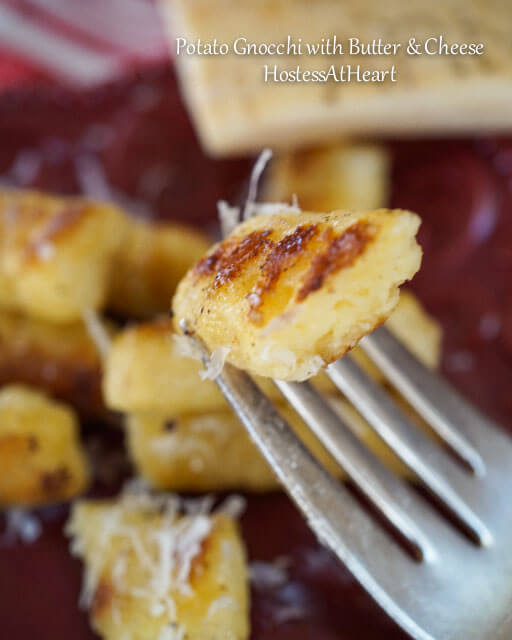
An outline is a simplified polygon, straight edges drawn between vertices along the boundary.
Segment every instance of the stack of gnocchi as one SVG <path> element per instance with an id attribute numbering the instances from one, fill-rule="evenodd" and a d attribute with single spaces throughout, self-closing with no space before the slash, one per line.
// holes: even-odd
<path id="1" fill-rule="evenodd" d="M 270 202 L 290 201 L 293 196 L 313 214 L 275 205 L 239 226 L 225 241 L 210 248 L 210 240 L 199 232 L 173 223 L 156 223 L 133 218 L 113 205 L 32 192 L 0 191 L 0 502 L 3 507 L 32 507 L 79 498 L 93 483 L 92 465 L 81 440 L 80 423 L 93 419 L 113 430 L 123 424 L 128 452 L 137 474 L 155 494 L 136 489 L 107 502 L 81 498 L 74 503 L 68 528 L 74 552 L 85 561 L 85 600 L 94 627 L 104 638 L 115 640 L 126 636 L 162 640 L 197 640 L 205 638 L 247 640 L 249 632 L 246 558 L 234 517 L 224 513 L 182 514 L 172 492 L 271 491 L 278 488 L 277 480 L 212 381 L 201 377 L 202 364 L 183 354 L 179 320 L 183 319 L 211 350 L 225 348 L 226 360 L 249 371 L 286 416 L 292 428 L 330 472 L 342 480 L 343 472 L 294 412 L 285 406 L 270 378 L 297 380 L 311 378 L 353 430 L 386 463 L 402 474 L 408 473 L 354 409 L 335 390 L 321 369 L 350 349 L 361 365 L 382 385 L 385 380 L 355 343 L 382 321 L 427 367 L 439 366 L 441 329 L 409 291 L 398 295 L 399 286 L 418 270 L 422 254 L 414 238 L 420 220 L 412 213 L 379 209 L 387 201 L 388 159 L 381 147 L 342 143 L 321 150 L 277 156 L 270 167 L 262 196 Z M 168 314 L 173 296 L 173 318 Z"/>

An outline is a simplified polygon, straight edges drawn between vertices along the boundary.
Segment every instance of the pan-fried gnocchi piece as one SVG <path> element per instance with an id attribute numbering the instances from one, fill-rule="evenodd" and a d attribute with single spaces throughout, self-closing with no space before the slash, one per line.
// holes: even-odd
<path id="1" fill-rule="evenodd" d="M 0 385 L 20 383 L 39 388 L 49 394 L 70 404 L 84 416 L 103 416 L 105 412 L 101 391 L 102 371 L 102 363 L 97 347 L 82 322 L 77 322 L 67 325 L 58 325 L 19 314 L 0 310 Z M 105 329 L 112 335 L 114 330 L 111 325 L 104 323 Z"/>
<path id="2" fill-rule="evenodd" d="M 316 374 L 319 370 L 340 357 L 362 337 L 386 320 L 398 302 L 399 286 L 415 274 L 421 264 L 421 249 L 414 239 L 421 220 L 415 214 L 400 210 L 378 210 L 358 213 L 338 211 L 327 214 L 284 212 L 257 215 L 236 228 L 230 236 L 216 246 L 189 271 L 178 287 L 173 303 L 175 325 L 179 331 L 181 320 L 186 321 L 188 330 L 201 338 L 211 352 L 218 350 L 231 364 L 255 374 L 285 380 L 304 380 Z"/>
<path id="3" fill-rule="evenodd" d="M 106 640 L 175 640 L 247 640 L 249 633 L 247 572 L 244 548 L 235 522 L 225 515 L 206 515 L 182 516 L 178 514 L 172 496 L 166 501 L 144 495 L 125 496 L 115 501 L 85 501 L 75 504 L 67 531 L 73 538 L 72 551 L 83 559 L 85 565 L 84 600 L 89 609 L 92 627 Z"/>
<path id="4" fill-rule="evenodd" d="M 182 415 L 171 419 L 160 413 L 147 413 L 133 414 L 127 417 L 128 443 L 129 451 L 139 473 L 153 488 L 177 491 L 198 491 L 241 490 L 263 492 L 278 489 L 279 484 L 272 471 L 232 411 L 226 410 L 199 415 Z M 407 476 L 405 468 L 352 407 L 340 398 L 335 398 L 332 404 L 347 423 L 379 457 L 396 472 Z M 344 473 L 294 411 L 286 406 L 279 409 L 294 430 L 312 452 L 332 474 L 339 478 L 345 478 Z"/>
<path id="5" fill-rule="evenodd" d="M 115 257 L 107 306 L 116 312 L 129 317 L 148 318 L 168 311 L 176 286 L 185 273 L 207 250 L 211 243 L 206 236 L 195 230 L 171 222 L 149 222 L 127 217 L 127 232 L 123 243 Z"/>
<path id="6" fill-rule="evenodd" d="M 119 333 L 114 340 L 105 362 L 105 372 L 103 382 L 104 395 L 107 406 L 113 410 L 126 412 L 157 411 L 172 415 L 191 412 L 203 412 L 227 408 L 226 401 L 212 380 L 201 380 L 200 373 L 204 369 L 198 361 L 183 355 L 172 326 L 172 321 L 167 318 L 161 319 L 131 327 Z M 274 399 L 280 395 L 274 384 L 264 378 L 256 378 L 266 392 Z M 325 389 L 333 389 L 330 383 L 325 376 L 319 384 Z"/>
<path id="7" fill-rule="evenodd" d="M 199 374 L 202 367 L 199 361 L 183 356 L 175 339 L 171 319 L 163 317 L 152 322 L 133 326 L 120 332 L 113 341 L 105 362 L 105 371 L 103 381 L 103 392 L 106 404 L 110 408 L 117 411 L 160 411 L 170 415 L 188 411 L 205 411 L 218 408 L 226 408 L 225 400 L 212 380 L 201 381 Z"/>
<path id="8" fill-rule="evenodd" d="M 289 202 L 296 196 L 301 207 L 308 211 L 331 211 L 339 209 L 358 210 L 374 209 L 386 205 L 388 197 L 390 162 L 389 155 L 383 147 L 375 144 L 352 143 L 344 142 L 329 146 L 278 154 L 272 161 L 268 169 L 263 191 L 264 201 Z"/>
<path id="9" fill-rule="evenodd" d="M 18 505 L 35 506 L 68 500 L 82 493 L 89 484 L 89 465 L 79 440 L 77 420 L 70 408 L 47 397 L 42 393 L 26 387 L 14 385 L 0 389 L 0 503 L 4 506 Z"/>
<path id="10" fill-rule="evenodd" d="M 131 327 L 119 333 L 114 339 L 106 361 L 103 387 L 107 405 L 116 411 L 131 412 L 158 412 L 169 415 L 175 415 L 223 410 L 228 406 L 213 380 L 200 380 L 199 374 L 203 367 L 199 362 L 183 355 L 173 339 L 172 324 L 168 318 Z M 386 324 L 423 363 L 432 368 L 437 367 L 440 359 L 440 327 L 434 319 L 427 314 L 413 294 L 404 290 L 400 296 L 399 302 Z M 382 379 L 381 374 L 357 345 L 351 352 L 366 370 L 378 380 Z M 265 392 L 273 399 L 281 397 L 275 385 L 266 379 L 255 377 Z M 323 391 L 331 391 L 333 387 L 323 372 L 312 380 Z"/>
<path id="11" fill-rule="evenodd" d="M 98 310 L 103 306 L 108 290 L 113 256 L 123 240 L 125 224 L 122 214 L 113 207 L 77 198 L 51 196 L 42 193 L 2 190 L 0 194 L 0 307 L 21 311 L 26 314 L 57 323 L 68 323 L 78 320 L 86 309 Z"/>

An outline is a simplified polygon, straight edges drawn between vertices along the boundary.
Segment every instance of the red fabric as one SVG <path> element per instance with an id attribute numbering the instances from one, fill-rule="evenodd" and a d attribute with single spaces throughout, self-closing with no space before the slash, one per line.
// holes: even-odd
<path id="1" fill-rule="evenodd" d="M 98 85 L 112 80 L 119 75 L 148 65 L 158 63 L 168 58 L 167 44 L 161 19 L 154 0 L 0 0 L 0 91 L 15 87 L 42 82 L 56 82 L 77 87 Z"/>
<path id="2" fill-rule="evenodd" d="M 0 47 L 0 91 L 14 87 L 33 83 L 49 79 L 48 75 L 42 69 L 27 62 L 23 57 L 17 56 L 8 50 L 2 50 Z"/>

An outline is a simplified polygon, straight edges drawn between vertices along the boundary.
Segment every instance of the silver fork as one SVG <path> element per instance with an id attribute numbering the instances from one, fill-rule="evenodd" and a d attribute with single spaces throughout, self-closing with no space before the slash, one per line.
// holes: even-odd
<path id="1" fill-rule="evenodd" d="M 286 489 L 306 517 L 317 537 L 337 555 L 371 596 L 411 637 L 420 640 L 475 640 L 512 638 L 512 507 L 507 490 L 512 490 L 512 440 L 468 403 L 443 380 L 420 364 L 384 326 L 359 342 L 366 353 L 456 455 L 459 460 L 409 423 L 384 389 L 369 378 L 349 355 L 328 366 L 327 374 L 370 425 L 412 471 L 418 483 L 435 499 L 429 502 L 408 484 L 395 477 L 359 440 L 328 403 L 309 383 L 274 383 L 345 471 L 356 487 L 387 522 L 396 535 L 378 521 L 344 485 L 335 481 L 314 459 L 261 390 L 247 374 L 227 364 L 215 381 Z M 205 365 L 210 358 L 199 339 L 192 337 L 201 349 Z"/>

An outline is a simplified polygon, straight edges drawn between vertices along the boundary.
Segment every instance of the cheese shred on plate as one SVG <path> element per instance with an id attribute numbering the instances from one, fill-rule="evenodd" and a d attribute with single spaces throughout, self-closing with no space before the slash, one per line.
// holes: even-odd
<path id="1" fill-rule="evenodd" d="M 107 356 L 111 346 L 111 340 L 108 332 L 102 322 L 101 317 L 97 312 L 92 309 L 86 309 L 82 314 L 84 326 L 94 344 L 95 344 L 99 354 L 103 359 Z"/>

